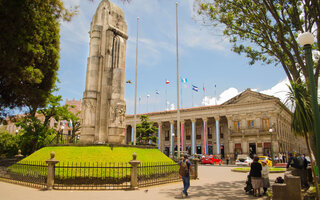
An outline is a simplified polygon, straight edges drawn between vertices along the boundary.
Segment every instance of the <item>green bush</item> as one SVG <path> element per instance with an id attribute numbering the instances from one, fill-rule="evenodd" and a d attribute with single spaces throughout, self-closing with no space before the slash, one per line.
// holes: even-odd
<path id="1" fill-rule="evenodd" d="M 18 137 L 16 136 L 14 136 L 6 132 L 0 132 L 0 157 L 4 158 L 8 158 L 13 157 L 17 154 L 18 150 Z"/>

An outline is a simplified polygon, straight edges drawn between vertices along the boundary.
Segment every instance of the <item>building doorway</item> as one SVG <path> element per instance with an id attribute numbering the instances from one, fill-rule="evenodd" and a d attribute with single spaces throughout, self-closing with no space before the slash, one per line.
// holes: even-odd
<path id="1" fill-rule="evenodd" d="M 211 155 L 213 154 L 213 149 L 212 145 L 209 145 L 208 148 L 208 154 Z"/>
<path id="2" fill-rule="evenodd" d="M 201 145 L 197 145 L 196 153 L 199 155 L 200 154 L 202 154 L 202 150 Z"/>
<path id="3" fill-rule="evenodd" d="M 225 154 L 224 149 L 224 145 L 222 144 L 220 145 L 221 155 L 221 159 L 224 159 L 225 156 L 223 155 Z"/>
<path id="4" fill-rule="evenodd" d="M 249 155 L 251 159 L 252 157 L 253 159 L 254 155 L 256 155 L 256 144 L 254 143 L 249 143 Z"/>
<path id="5" fill-rule="evenodd" d="M 165 147 L 164 152 L 165 155 L 169 157 L 169 147 Z"/>
<path id="6" fill-rule="evenodd" d="M 187 146 L 186 149 L 188 155 L 191 155 L 191 146 Z"/>

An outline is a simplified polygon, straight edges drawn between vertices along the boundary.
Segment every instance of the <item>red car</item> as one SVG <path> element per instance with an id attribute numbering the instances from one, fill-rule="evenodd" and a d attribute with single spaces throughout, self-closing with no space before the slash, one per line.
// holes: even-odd
<path id="1" fill-rule="evenodd" d="M 221 165 L 223 163 L 222 160 L 217 157 L 218 156 L 212 155 L 208 155 L 204 156 L 201 160 L 201 163 L 204 164 L 217 164 Z"/>

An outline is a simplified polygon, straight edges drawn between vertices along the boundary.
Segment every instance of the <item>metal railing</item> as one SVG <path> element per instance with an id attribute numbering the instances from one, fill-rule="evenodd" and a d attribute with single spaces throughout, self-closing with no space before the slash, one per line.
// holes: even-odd
<path id="1" fill-rule="evenodd" d="M 0 171 L 0 179 L 7 182 L 15 183 L 32 187 L 37 188 L 46 188 L 48 167 L 46 163 L 45 162 L 33 161 L 24 161 L 26 162 L 22 162 L 16 163 L 8 167 L 2 167 Z"/>
<path id="2" fill-rule="evenodd" d="M 58 163 L 55 167 L 54 189 L 64 189 L 68 190 L 72 189 L 79 190 L 109 190 L 130 189 L 130 180 L 131 166 L 127 163 L 85 163 L 64 162 L 62 163 Z"/>
<path id="3" fill-rule="evenodd" d="M 174 182 L 176 182 L 180 180 L 179 175 L 179 165 L 175 163 L 169 162 L 155 162 L 153 163 L 141 163 L 138 167 L 138 187 L 143 187 L 162 184 Z"/>

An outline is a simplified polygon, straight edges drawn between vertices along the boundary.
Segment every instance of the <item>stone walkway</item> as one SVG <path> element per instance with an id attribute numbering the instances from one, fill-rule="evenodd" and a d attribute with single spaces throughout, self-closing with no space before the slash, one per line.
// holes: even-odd
<path id="1" fill-rule="evenodd" d="M 181 199 L 182 182 L 145 188 L 141 188 L 140 190 L 132 191 L 59 191 L 55 190 L 51 191 L 43 191 L 9 183 L 0 182 L 0 200 L 7 200 L 69 200 L 73 199 L 80 200 L 104 200 L 108 199 L 113 200 L 152 200 L 175 199 Z M 191 186 L 189 190 L 189 199 L 204 200 L 219 199 L 223 200 L 260 199 L 267 199 L 264 197 L 258 198 L 245 194 L 244 189 L 247 173 L 231 172 L 232 167 L 220 166 L 199 166 L 199 180 L 191 181 Z M 283 172 L 279 174 L 270 174 L 270 182 L 273 183 L 276 177 L 283 176 Z"/>

